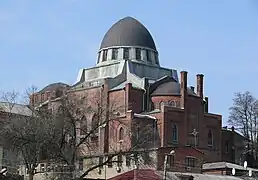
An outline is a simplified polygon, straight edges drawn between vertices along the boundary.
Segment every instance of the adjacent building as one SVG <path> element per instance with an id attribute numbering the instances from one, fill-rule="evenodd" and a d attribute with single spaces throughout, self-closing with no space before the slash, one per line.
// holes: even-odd
<path id="1" fill-rule="evenodd" d="M 249 154 L 247 146 L 248 146 L 248 139 L 243 136 L 239 133 L 235 131 L 234 127 L 229 128 L 226 126 L 222 128 L 222 161 L 229 162 L 241 165 L 243 165 L 244 161 L 247 160 L 246 157 L 247 154 Z"/>
<path id="2" fill-rule="evenodd" d="M 18 119 L 21 118 L 28 116 L 27 117 L 32 115 L 32 112 L 30 108 L 26 105 L 19 104 L 7 102 L 0 102 L 0 128 L 1 128 L 5 125 L 6 121 L 11 116 Z M 0 139 L 0 168 L 5 167 L 7 167 L 8 172 L 12 172 L 16 173 L 19 171 L 19 167 L 17 166 L 20 164 L 20 160 L 16 153 L 12 151 L 4 146 L 3 139 Z"/>

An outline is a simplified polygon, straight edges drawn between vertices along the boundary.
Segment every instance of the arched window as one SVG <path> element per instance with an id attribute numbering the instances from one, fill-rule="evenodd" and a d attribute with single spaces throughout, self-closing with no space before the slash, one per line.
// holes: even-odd
<path id="1" fill-rule="evenodd" d="M 95 113 L 92 118 L 91 124 L 91 128 L 92 130 L 96 130 L 97 131 L 99 120 L 97 115 Z"/>
<path id="2" fill-rule="evenodd" d="M 213 146 L 213 135 L 211 130 L 209 130 L 208 133 L 208 146 Z"/>
<path id="3" fill-rule="evenodd" d="M 121 127 L 119 130 L 119 138 L 118 136 L 119 141 L 124 139 L 124 129 Z"/>
<path id="4" fill-rule="evenodd" d="M 177 125 L 173 124 L 172 127 L 172 143 L 177 143 L 178 141 L 178 130 Z"/>
<path id="5" fill-rule="evenodd" d="M 165 105 L 165 104 L 162 100 L 159 104 L 159 108 L 161 109 L 161 107 Z"/>
<path id="6" fill-rule="evenodd" d="M 169 106 L 176 107 L 176 102 L 174 100 L 170 100 L 169 102 Z"/>
<path id="7" fill-rule="evenodd" d="M 83 116 L 80 121 L 80 135 L 86 135 L 87 133 L 87 121 L 85 116 Z"/>
<path id="8" fill-rule="evenodd" d="M 228 153 L 229 151 L 229 142 L 230 141 L 226 140 L 225 145 L 225 153 Z"/>

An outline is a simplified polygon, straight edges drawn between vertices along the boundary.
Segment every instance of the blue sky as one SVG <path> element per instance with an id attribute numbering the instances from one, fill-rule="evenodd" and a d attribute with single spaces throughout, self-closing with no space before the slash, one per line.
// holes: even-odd
<path id="1" fill-rule="evenodd" d="M 15 90 L 21 92 L 32 85 L 41 88 L 50 83 L 60 81 L 71 84 L 75 82 L 79 69 L 94 66 L 96 59 L 96 54 L 103 36 L 113 23 L 126 16 L 132 16 L 136 18 L 146 26 L 152 34 L 159 52 L 161 65 L 165 67 L 177 69 L 178 71 L 185 70 L 189 72 L 189 85 L 196 85 L 196 73 L 203 73 L 205 77 L 205 95 L 209 97 L 211 112 L 222 114 L 225 124 L 228 114 L 228 109 L 231 105 L 234 92 L 238 91 L 242 92 L 248 90 L 258 97 L 257 85 L 258 69 L 258 0 L 252 0 L 190 0 L 138 1 L 134 0 L 128 1 L 114 0 L 110 1 L 96 0 L 46 0 L 42 1 L 26 0 L 21 1 L 7 0 L 0 0 L 0 74 L 1 78 L 0 85 L 0 90 L 7 91 Z"/>

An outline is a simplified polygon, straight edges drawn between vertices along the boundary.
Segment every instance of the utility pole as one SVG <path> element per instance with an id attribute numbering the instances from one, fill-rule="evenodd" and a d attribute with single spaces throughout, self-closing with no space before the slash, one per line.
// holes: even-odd
<path id="1" fill-rule="evenodd" d="M 163 176 L 163 180 L 166 180 L 166 176 L 167 162 L 168 156 L 166 153 L 164 162 L 164 166 L 163 170 L 164 168 Z"/>
<path id="2" fill-rule="evenodd" d="M 134 175 L 134 180 L 137 180 L 137 176 L 138 164 L 138 154 L 137 152 L 137 156 L 136 158 L 134 154 L 135 162 Z"/>
<path id="3" fill-rule="evenodd" d="M 193 129 L 193 132 L 191 133 L 194 137 L 195 145 L 195 149 L 197 146 L 197 136 L 199 132 L 196 131 L 196 129 Z"/>
<path id="4" fill-rule="evenodd" d="M 175 152 L 173 149 L 171 152 L 165 155 L 164 165 L 163 170 L 164 168 L 163 176 L 163 180 L 166 180 L 166 176 L 167 166 L 168 156 L 174 155 L 175 153 Z"/>

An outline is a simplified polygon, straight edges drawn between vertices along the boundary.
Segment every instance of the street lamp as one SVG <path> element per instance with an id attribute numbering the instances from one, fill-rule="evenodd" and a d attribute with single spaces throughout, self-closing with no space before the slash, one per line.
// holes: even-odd
<path id="1" fill-rule="evenodd" d="M 165 155 L 164 165 L 164 169 L 163 167 L 164 171 L 163 176 L 163 180 L 166 180 L 166 176 L 167 164 L 168 154 L 170 156 L 175 154 L 175 151 L 173 150 L 171 151 L 170 152 L 170 153 Z"/>

